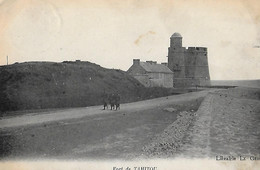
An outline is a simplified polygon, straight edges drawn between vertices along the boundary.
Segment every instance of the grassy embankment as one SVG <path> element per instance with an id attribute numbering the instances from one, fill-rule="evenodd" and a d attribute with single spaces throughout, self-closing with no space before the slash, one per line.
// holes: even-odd
<path id="1" fill-rule="evenodd" d="M 102 104 L 102 96 L 104 92 L 109 93 L 114 93 L 118 92 L 121 96 L 121 102 L 123 103 L 164 96 L 172 94 L 172 90 L 164 88 L 146 88 L 143 86 L 136 80 L 123 71 L 115 69 L 107 69 L 95 64 L 88 62 L 65 62 L 61 63 L 47 62 L 29 62 L 25 63 L 21 63 L 0 67 L 0 115 L 3 116 L 8 111 L 17 111 L 39 109 L 59 108 L 82 107 Z"/>

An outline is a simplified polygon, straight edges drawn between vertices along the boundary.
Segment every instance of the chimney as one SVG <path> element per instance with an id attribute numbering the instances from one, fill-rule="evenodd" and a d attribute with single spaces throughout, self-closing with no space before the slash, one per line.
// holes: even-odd
<path id="1" fill-rule="evenodd" d="M 146 63 L 152 64 L 154 62 L 152 61 L 146 61 Z"/>
<path id="2" fill-rule="evenodd" d="M 140 59 L 133 59 L 133 64 L 135 65 L 139 65 L 140 63 Z"/>
<path id="3" fill-rule="evenodd" d="M 166 62 L 162 63 L 161 64 L 168 67 L 168 63 Z"/>
<path id="4" fill-rule="evenodd" d="M 157 64 L 157 62 L 155 61 L 146 61 L 147 63 L 152 64 Z"/>

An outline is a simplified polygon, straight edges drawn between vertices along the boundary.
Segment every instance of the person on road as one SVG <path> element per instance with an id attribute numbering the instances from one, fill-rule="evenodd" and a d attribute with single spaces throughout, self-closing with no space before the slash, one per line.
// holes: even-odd
<path id="1" fill-rule="evenodd" d="M 104 106 L 103 110 L 105 110 L 107 108 L 108 110 L 108 94 L 106 93 L 104 93 L 102 97 L 103 97 L 103 108 Z"/>
<path id="2" fill-rule="evenodd" d="M 111 110 L 114 110 L 115 106 L 115 97 L 114 93 L 113 93 L 109 95 L 109 103 L 111 107 Z"/>
<path id="3" fill-rule="evenodd" d="M 120 96 L 118 92 L 115 96 L 115 102 L 116 110 L 120 110 Z"/>

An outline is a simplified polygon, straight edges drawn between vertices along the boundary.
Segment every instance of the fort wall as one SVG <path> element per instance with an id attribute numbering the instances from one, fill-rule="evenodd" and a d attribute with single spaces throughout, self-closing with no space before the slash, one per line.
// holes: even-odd
<path id="1" fill-rule="evenodd" d="M 174 73 L 174 77 L 179 78 L 184 78 L 185 76 L 185 58 L 184 56 L 185 48 L 181 47 L 182 48 L 174 47 L 170 47 L 168 51 L 168 68 L 170 68 Z"/>
<path id="2" fill-rule="evenodd" d="M 185 52 L 185 73 L 185 77 L 188 78 L 205 78 L 209 79 L 210 78 L 209 75 L 208 63 L 207 54 L 207 48 L 203 47 L 189 47 Z"/>

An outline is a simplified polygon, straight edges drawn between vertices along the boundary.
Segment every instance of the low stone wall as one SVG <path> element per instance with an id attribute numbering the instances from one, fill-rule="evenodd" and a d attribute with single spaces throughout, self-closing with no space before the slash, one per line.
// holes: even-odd
<path id="1" fill-rule="evenodd" d="M 212 104 L 212 100 L 213 94 L 208 94 L 204 99 L 201 104 L 199 108 L 196 112 L 194 111 L 186 112 L 188 111 L 180 112 L 177 117 L 177 120 L 175 121 L 165 129 L 163 133 L 155 137 L 151 143 L 143 147 L 144 156 L 149 157 L 163 158 L 172 157 L 170 158 L 177 157 L 192 157 L 196 156 L 203 157 L 207 157 L 209 153 L 209 149 L 208 148 L 209 144 L 208 139 L 210 124 L 211 115 L 209 114 L 211 111 L 209 106 Z M 193 144 L 196 143 L 196 146 Z"/>
<path id="2" fill-rule="evenodd" d="M 185 111 L 178 113 L 177 120 L 175 121 L 165 129 L 163 133 L 155 137 L 153 141 L 149 144 L 143 147 L 143 151 L 145 156 L 150 157 L 169 157 L 173 156 L 173 155 L 182 144 L 183 137 L 184 137 L 190 125 L 194 120 L 196 113 L 193 111 L 189 112 Z"/>
<path id="3" fill-rule="evenodd" d="M 175 88 L 181 87 L 185 88 L 186 87 L 204 86 L 210 86 L 210 81 L 209 79 L 201 78 L 174 78 L 173 81 L 173 87 L 177 87 Z"/>

